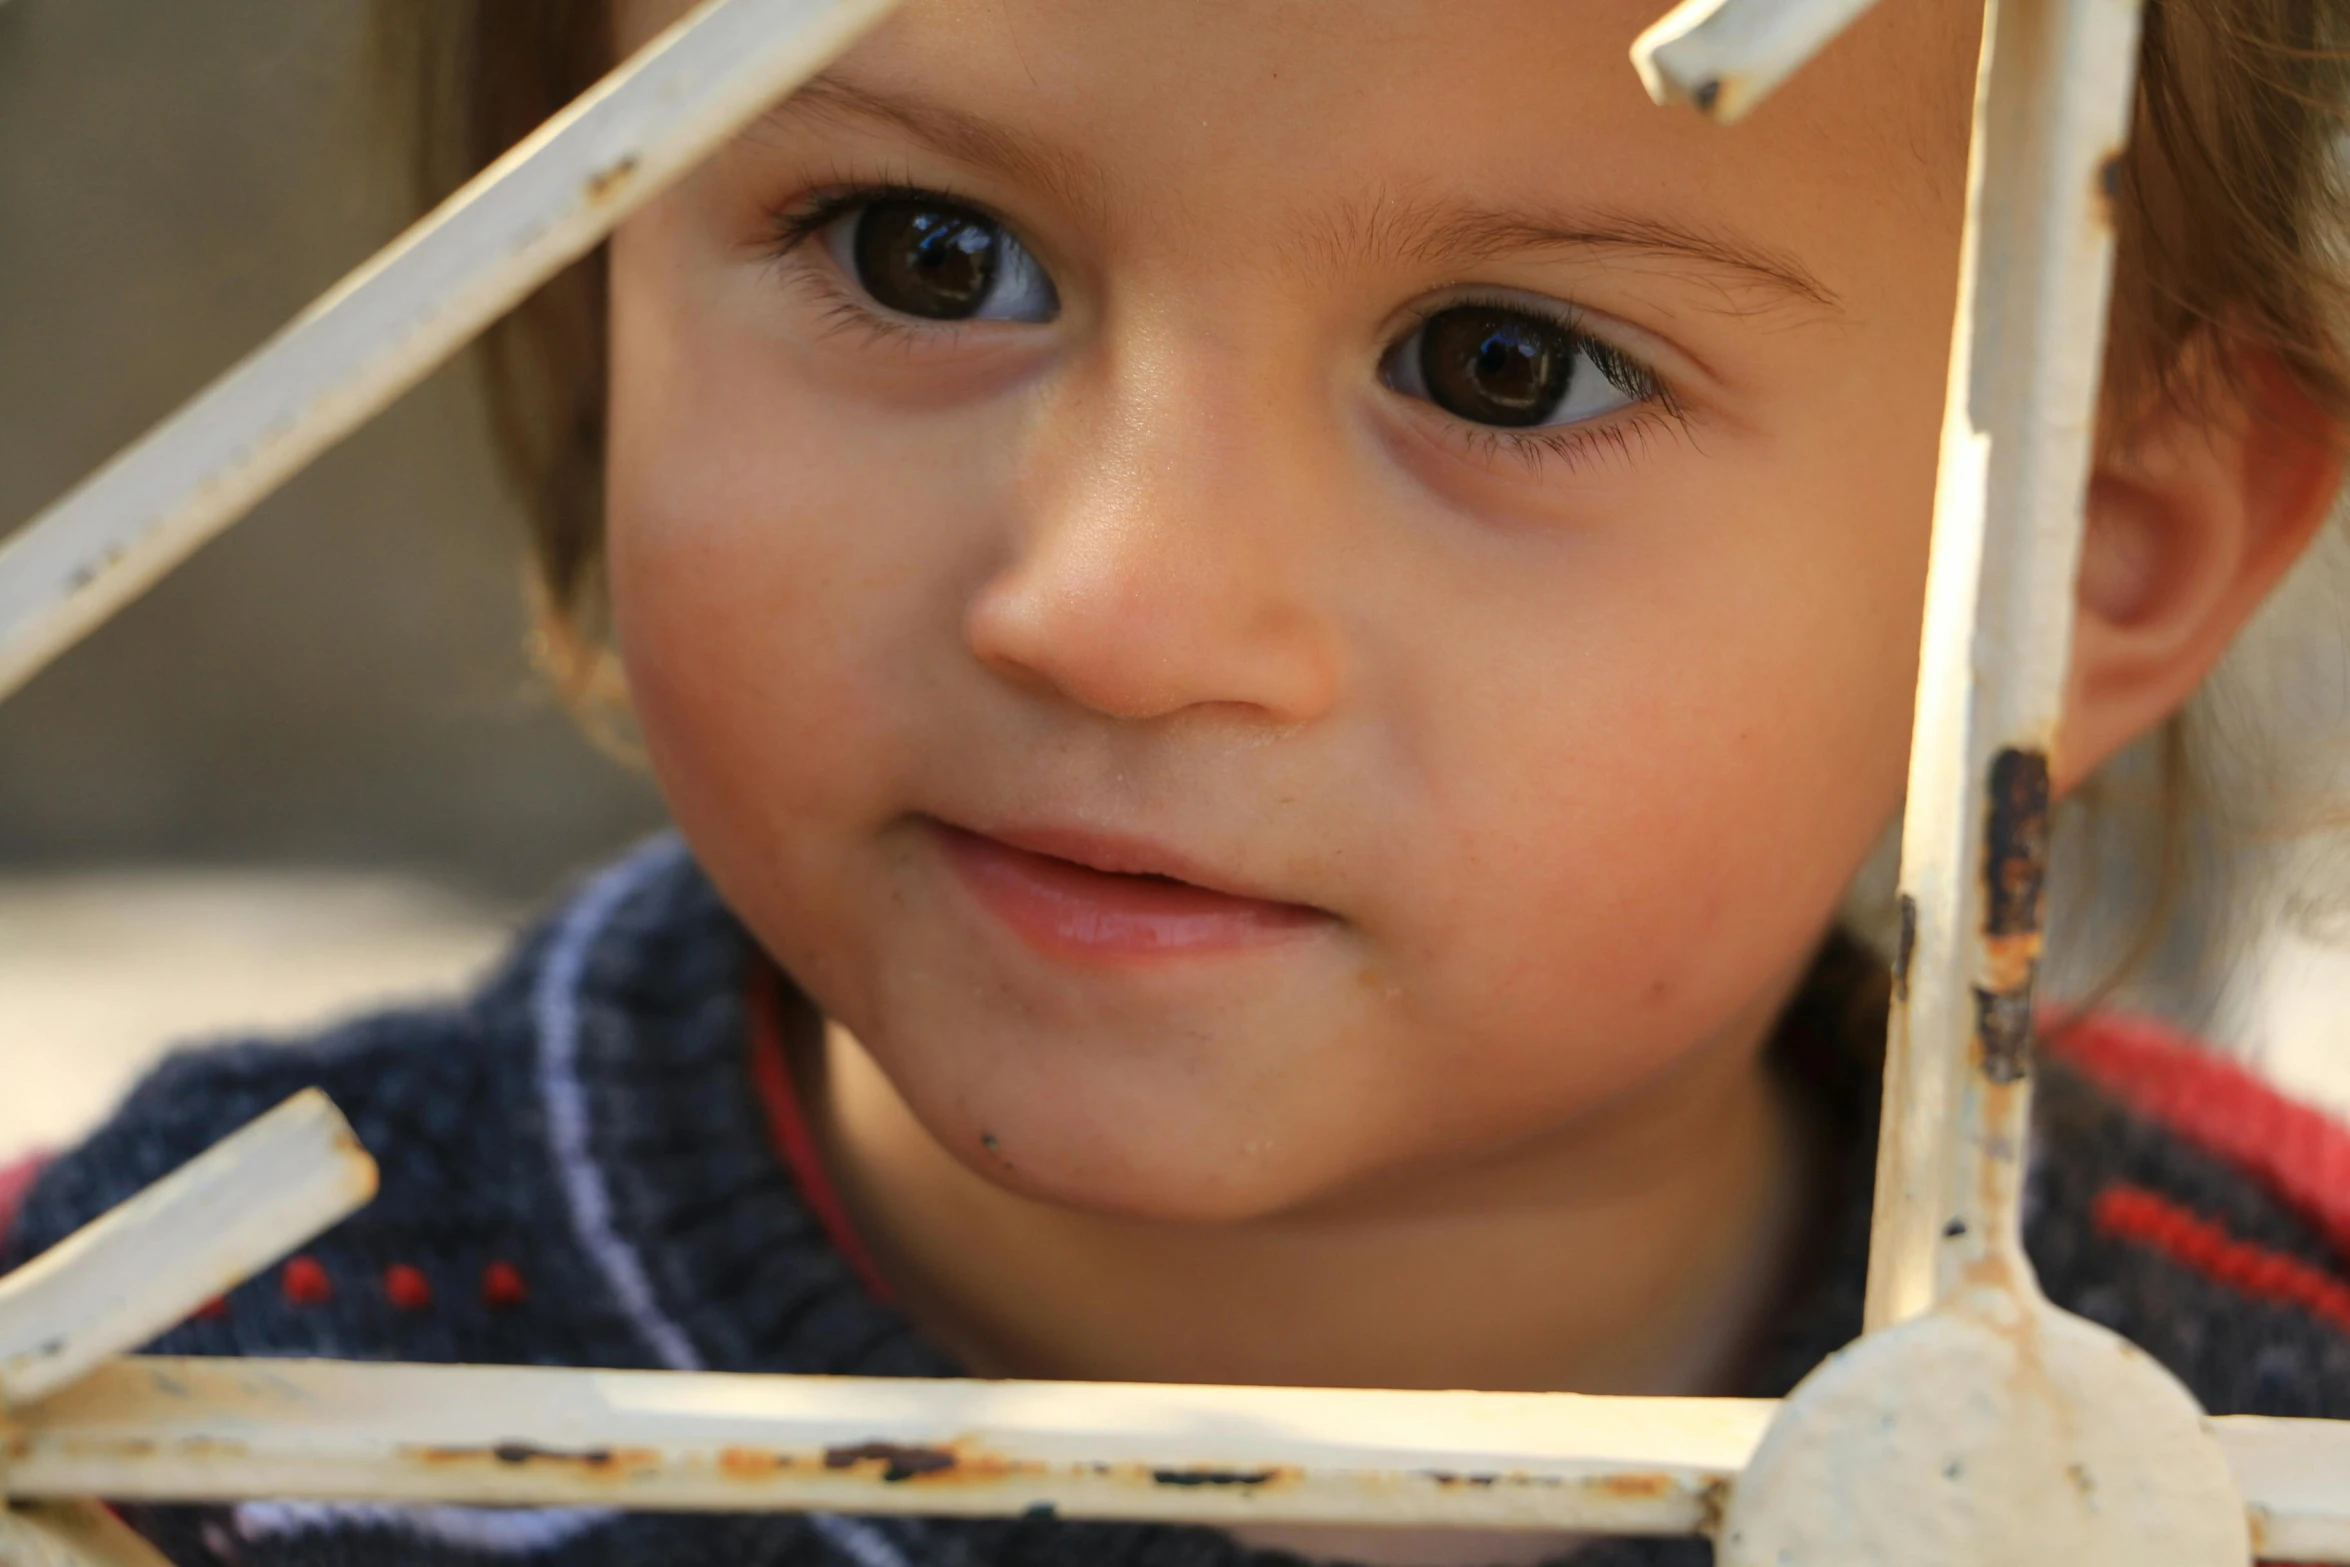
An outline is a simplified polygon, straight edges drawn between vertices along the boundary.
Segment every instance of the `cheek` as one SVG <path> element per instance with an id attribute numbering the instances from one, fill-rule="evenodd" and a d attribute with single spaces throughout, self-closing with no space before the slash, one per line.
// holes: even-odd
<path id="1" fill-rule="evenodd" d="M 1508 1061 L 1518 1085 L 1572 1073 L 1578 1095 L 1621 1089 L 1720 1032 L 1804 959 L 1901 793 L 1934 451 L 1929 418 L 1922 437 L 1886 432 L 1897 456 L 1878 466 L 1791 464 L 1784 486 L 1750 485 L 1769 470 L 1750 466 L 1738 496 L 1679 494 L 1555 571 L 1524 574 L 1528 588 L 1489 583 L 1474 619 L 1450 628 L 1455 659 L 1477 676 L 1435 696 L 1445 785 L 1425 885 L 1446 889 L 1431 921 L 1455 960 L 1430 974 L 1429 1006 L 1469 1019 L 1485 1062 Z"/>
<path id="2" fill-rule="evenodd" d="M 752 285 L 707 262 L 668 230 L 670 215 L 656 206 L 615 244 L 607 486 L 609 563 L 614 616 L 632 702 L 669 802 L 722 882 L 731 862 L 783 853 L 799 825 L 837 821 L 860 810 L 889 765 L 909 627 L 935 586 L 917 573 L 928 556 L 915 546 L 931 505 L 879 421 L 855 418 L 809 390 L 763 324 Z"/>

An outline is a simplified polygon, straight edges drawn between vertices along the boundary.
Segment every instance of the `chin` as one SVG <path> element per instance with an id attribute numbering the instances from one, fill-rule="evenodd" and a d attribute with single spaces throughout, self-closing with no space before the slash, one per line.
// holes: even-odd
<path id="1" fill-rule="evenodd" d="M 1336 1150 L 1320 1147 L 1310 1128 L 1321 1116 L 1264 1096 L 1238 1114 L 1216 1095 L 1130 1082 L 1102 1084 L 1064 1078 L 1044 1092 L 966 1090 L 946 1103 L 934 1103 L 893 1071 L 920 1126 L 965 1168 L 1000 1188 L 1037 1202 L 1121 1220 L 1166 1224 L 1231 1224 L 1274 1217 L 1328 1195 L 1343 1179 L 1349 1162 Z"/>

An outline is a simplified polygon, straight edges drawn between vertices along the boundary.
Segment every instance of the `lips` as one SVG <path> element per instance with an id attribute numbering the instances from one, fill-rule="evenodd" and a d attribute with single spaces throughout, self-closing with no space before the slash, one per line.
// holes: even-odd
<path id="1" fill-rule="evenodd" d="M 1193 870 L 1178 857 L 1149 844 L 1080 834 L 1034 831 L 988 836 L 934 822 L 933 829 L 949 868 L 979 904 L 1029 946 L 1045 956 L 1100 964 L 1157 960 L 1234 953 L 1293 939 L 1331 920 L 1324 910 L 1204 885 L 1177 872 Z"/>

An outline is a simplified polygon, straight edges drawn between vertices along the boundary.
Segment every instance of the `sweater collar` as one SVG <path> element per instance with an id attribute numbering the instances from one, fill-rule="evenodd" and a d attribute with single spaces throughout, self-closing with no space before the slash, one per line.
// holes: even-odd
<path id="1" fill-rule="evenodd" d="M 820 1169 L 788 1158 L 789 1082 L 760 1079 L 750 1013 L 764 959 L 676 837 L 658 839 L 592 881 L 559 916 L 541 953 L 534 998 L 542 1092 L 574 1226 L 657 1363 L 676 1367 L 831 1374 L 953 1376 L 958 1368 L 870 1290 L 828 1224 Z M 1773 1054 L 1818 1106 L 1833 1149 L 1823 1164 L 1826 1187 L 1795 1288 L 1758 1341 L 1742 1392 L 1777 1397 L 1859 1331 L 1873 1163 L 1876 1073 L 1866 1051 L 1883 1027 L 1867 981 L 1874 968 L 1832 941 L 1778 1031 Z"/>

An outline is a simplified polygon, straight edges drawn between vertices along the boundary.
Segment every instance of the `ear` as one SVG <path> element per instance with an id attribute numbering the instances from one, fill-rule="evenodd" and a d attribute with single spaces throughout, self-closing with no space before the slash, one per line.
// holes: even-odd
<path id="1" fill-rule="evenodd" d="M 2067 702 L 2054 783 L 2068 791 L 2129 742 L 2157 725 L 2185 703 L 2325 521 L 2344 473 L 2341 434 L 2271 356 L 2231 377 L 2214 379 L 2194 395 L 2162 396 L 2138 417 L 2102 438 L 2090 481 Z"/>

